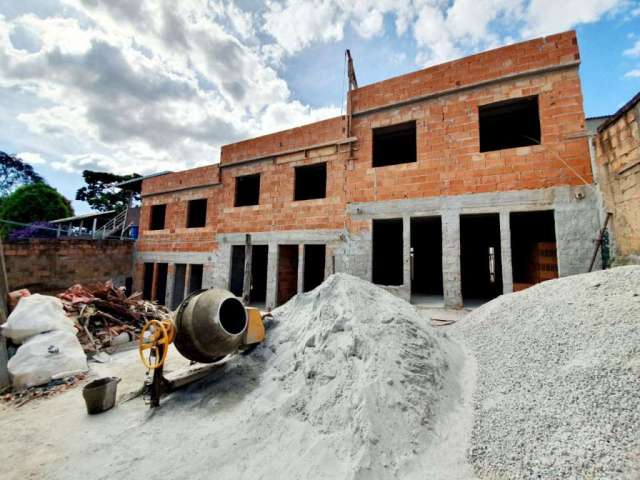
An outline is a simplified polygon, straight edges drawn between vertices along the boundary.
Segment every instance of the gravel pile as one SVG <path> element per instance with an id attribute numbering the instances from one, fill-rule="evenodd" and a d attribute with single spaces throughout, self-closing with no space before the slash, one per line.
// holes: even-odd
<path id="1" fill-rule="evenodd" d="M 454 344 L 427 327 L 416 309 L 406 302 L 370 283 L 346 274 L 335 274 L 310 293 L 297 296 L 273 313 L 277 325 L 268 332 L 266 347 L 272 349 L 275 354 L 267 364 L 266 375 L 275 378 L 288 395 L 280 408 L 281 413 L 313 426 L 318 436 L 315 441 L 319 443 L 321 438 L 332 438 L 330 451 L 316 452 L 327 458 L 334 458 L 335 467 L 326 472 L 329 478 L 421 478 L 418 457 L 431 442 L 442 398 L 450 388 L 448 377 L 452 360 L 448 350 L 455 348 Z M 304 478 L 309 472 L 288 472 L 299 475 Z M 297 456 L 304 454 L 305 447 L 299 452 L 288 452 Z"/>
<path id="2" fill-rule="evenodd" d="M 640 473 L 640 266 L 631 266 L 548 281 L 516 294 L 503 296 L 474 311 L 458 328 L 478 360 L 478 381 L 474 400 L 475 408 L 469 459 L 480 478 L 553 478 L 592 479 L 639 478 Z"/>

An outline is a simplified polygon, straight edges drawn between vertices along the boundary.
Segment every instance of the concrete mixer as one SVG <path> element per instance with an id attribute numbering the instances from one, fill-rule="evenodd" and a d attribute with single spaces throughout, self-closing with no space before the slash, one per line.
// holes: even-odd
<path id="1" fill-rule="evenodd" d="M 148 370 L 150 381 L 146 382 L 145 388 L 152 408 L 159 406 L 161 395 L 205 377 L 213 371 L 220 368 L 236 353 L 247 353 L 265 339 L 265 331 L 263 317 L 258 309 L 244 306 L 239 299 L 230 292 L 222 289 L 210 289 L 195 292 L 188 296 L 173 314 L 170 320 L 152 320 L 146 323 L 139 338 L 139 351 L 142 362 Z M 181 355 L 191 361 L 191 366 L 184 371 L 172 373 L 171 377 L 164 377 L 163 368 L 172 342 Z"/>

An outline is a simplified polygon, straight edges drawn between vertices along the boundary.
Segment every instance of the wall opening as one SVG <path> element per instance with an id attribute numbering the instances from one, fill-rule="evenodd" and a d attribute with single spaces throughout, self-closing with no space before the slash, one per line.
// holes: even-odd
<path id="1" fill-rule="evenodd" d="M 231 249 L 231 267 L 229 289 L 235 296 L 242 298 L 243 290 L 245 259 L 245 245 L 233 245 Z"/>
<path id="2" fill-rule="evenodd" d="M 154 264 L 152 263 L 143 263 L 143 298 L 146 300 L 151 300 L 153 294 L 152 290 L 153 286 Z"/>
<path id="3" fill-rule="evenodd" d="M 441 217 L 434 217 L 411 218 L 411 292 L 415 303 L 427 303 L 433 297 L 440 299 L 443 295 L 442 250 L 442 226 Z"/>
<path id="4" fill-rule="evenodd" d="M 480 151 L 485 152 L 532 145 L 537 145 L 541 143 L 541 132 L 539 114 L 538 97 L 534 96 L 479 106 L 480 144 Z"/>
<path id="5" fill-rule="evenodd" d="M 281 305 L 285 303 L 297 293 L 298 275 L 299 249 L 297 245 L 279 245 L 278 249 L 278 265 L 277 298 L 277 304 Z"/>
<path id="6" fill-rule="evenodd" d="M 166 301 L 167 280 L 168 272 L 168 263 L 158 263 L 157 266 L 156 294 L 156 301 L 161 305 L 165 305 Z"/>
<path id="7" fill-rule="evenodd" d="M 206 226 L 207 204 L 207 198 L 201 199 L 190 200 L 187 205 L 187 228 L 200 228 Z"/>
<path id="8" fill-rule="evenodd" d="M 384 220 L 373 220 L 372 229 L 372 279 L 373 283 L 381 285 L 403 285 L 403 219 L 386 219 Z"/>
<path id="9" fill-rule="evenodd" d="M 305 166 L 300 166 L 295 168 L 295 178 L 294 201 L 296 201 L 325 198 L 326 196 L 327 168 L 327 163 L 321 163 Z"/>
<path id="10" fill-rule="evenodd" d="M 326 246 L 309 244 L 310 245 L 304 245 L 304 264 L 303 287 L 303 291 L 307 292 L 314 289 L 324 281 L 326 260 Z"/>
<path id="11" fill-rule="evenodd" d="M 405 123 L 378 128 L 373 129 L 372 134 L 373 138 L 372 147 L 372 167 L 380 167 L 405 163 L 417 162 L 416 121 L 410 121 Z"/>
<path id="12" fill-rule="evenodd" d="M 172 297 L 172 303 L 171 308 L 176 309 L 184 299 L 185 294 L 186 280 L 186 264 L 175 264 L 174 279 Z"/>
<path id="13" fill-rule="evenodd" d="M 149 230 L 162 230 L 165 228 L 166 204 L 160 204 L 158 205 L 152 205 L 150 213 L 150 221 Z"/>
<path id="14" fill-rule="evenodd" d="M 555 228 L 554 213 L 552 209 L 548 211 L 522 212 L 511 212 L 510 217 L 512 260 L 514 291 L 521 290 L 533 284 L 558 277 L 558 267 Z"/>
<path id="15" fill-rule="evenodd" d="M 235 198 L 234 207 L 257 205 L 259 204 L 260 188 L 260 174 L 253 174 L 236 177 L 235 194 Z"/>
<path id="16" fill-rule="evenodd" d="M 259 303 L 264 303 L 266 300 L 267 278 L 268 252 L 268 245 L 254 245 L 252 248 L 252 276 L 250 296 L 250 300 L 252 304 Z"/>
<path id="17" fill-rule="evenodd" d="M 203 264 L 193 264 L 190 266 L 189 287 L 189 293 L 191 293 L 202 289 L 203 273 Z"/>
<path id="18" fill-rule="evenodd" d="M 125 293 L 128 297 L 129 296 L 133 294 L 133 277 L 129 276 L 125 278 L 125 286 L 124 284 L 125 289 Z"/>
<path id="19" fill-rule="evenodd" d="M 463 301 L 471 305 L 475 299 L 483 301 L 497 297 L 503 293 L 501 260 L 500 229 L 499 214 L 460 215 L 461 277 Z"/>

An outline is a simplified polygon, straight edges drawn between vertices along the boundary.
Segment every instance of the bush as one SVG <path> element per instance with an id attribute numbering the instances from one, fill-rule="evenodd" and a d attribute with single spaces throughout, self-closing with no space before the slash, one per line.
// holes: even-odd
<path id="1" fill-rule="evenodd" d="M 68 217 L 73 215 L 73 210 L 68 200 L 52 187 L 43 183 L 36 183 L 20 187 L 11 194 L 5 198 L 0 207 L 0 219 L 16 222 L 28 224 L 35 222 L 51 220 Z M 22 227 L 5 223 L 2 226 L 2 235 L 6 237 L 7 233 Z"/>

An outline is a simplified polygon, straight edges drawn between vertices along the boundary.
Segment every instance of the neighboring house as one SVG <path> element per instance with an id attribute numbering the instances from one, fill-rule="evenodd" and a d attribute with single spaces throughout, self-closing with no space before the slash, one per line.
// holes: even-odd
<path id="1" fill-rule="evenodd" d="M 348 91 L 348 115 L 224 146 L 219 163 L 142 181 L 141 235 L 137 245 L 135 283 L 148 296 L 174 307 L 192 290 L 214 285 L 242 295 L 246 268 L 250 266 L 250 301 L 271 308 L 297 293 L 311 289 L 333 272 L 347 272 L 377 283 L 416 303 L 443 303 L 451 308 L 474 304 L 545 279 L 587 271 L 600 224 L 598 196 L 593 184 L 579 73 L 579 54 L 575 32 L 567 32 L 489 51 Z"/>
<path id="2" fill-rule="evenodd" d="M 605 209 L 612 214 L 611 221 L 614 240 L 612 251 L 615 263 L 640 263 L 640 92 L 599 126 L 593 142 L 597 167 L 597 179 L 604 198 Z"/>

